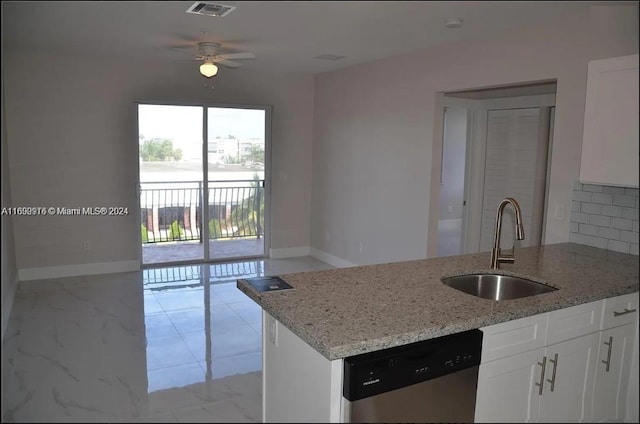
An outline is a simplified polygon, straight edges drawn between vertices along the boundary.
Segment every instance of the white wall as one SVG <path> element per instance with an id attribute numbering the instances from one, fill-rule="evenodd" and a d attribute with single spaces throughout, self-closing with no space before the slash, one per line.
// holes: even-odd
<path id="1" fill-rule="evenodd" d="M 192 102 L 263 105 L 273 105 L 272 126 L 272 248 L 310 246 L 310 198 L 312 123 L 313 115 L 313 80 L 309 76 L 260 74 L 257 78 L 244 69 L 222 70 L 214 81 L 215 90 L 206 89 L 195 63 L 191 61 L 152 63 L 135 60 L 106 61 L 102 58 L 47 56 L 7 52 L 3 65 L 6 82 L 6 105 L 11 183 L 14 205 L 83 207 L 90 206 L 127 206 L 132 212 L 128 217 L 24 217 L 15 219 L 15 247 L 17 266 L 21 271 L 83 264 L 139 261 L 137 197 L 136 183 L 138 168 L 135 101 Z M 83 251 L 83 240 L 89 240 L 91 249 Z"/>
<path id="2" fill-rule="evenodd" d="M 427 246 L 427 224 L 429 214 L 438 212 L 437 195 L 429 191 L 431 180 L 440 176 L 431 169 L 432 156 L 440 157 L 440 150 L 433 149 L 434 121 L 443 117 L 435 108 L 436 93 L 491 86 L 557 79 L 556 118 L 550 175 L 549 211 L 552 216 L 555 204 L 563 205 L 565 212 L 563 219 L 548 218 L 545 240 L 547 244 L 568 241 L 572 187 L 578 177 L 582 134 L 587 66 L 588 60 L 631 54 L 638 51 L 638 5 L 592 7 L 590 11 L 541 26 L 523 29 L 491 39 L 469 41 L 408 54 L 317 76 L 315 83 L 314 159 L 312 213 L 312 247 L 351 262 L 362 264 L 422 258 L 436 249 L 434 239 Z"/>

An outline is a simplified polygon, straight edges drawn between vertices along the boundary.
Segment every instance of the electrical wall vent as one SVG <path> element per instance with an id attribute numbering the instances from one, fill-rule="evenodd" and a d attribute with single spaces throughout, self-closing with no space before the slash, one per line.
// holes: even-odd
<path id="1" fill-rule="evenodd" d="M 314 58 L 316 59 L 334 61 L 336 61 L 345 58 L 346 56 L 335 55 L 331 54 L 322 54 L 317 56 Z"/>
<path id="2" fill-rule="evenodd" d="M 231 6 L 219 4 L 211 2 L 199 1 L 190 6 L 185 13 L 189 13 L 201 15 L 219 17 L 223 17 L 227 15 L 237 8 L 235 6 Z"/>

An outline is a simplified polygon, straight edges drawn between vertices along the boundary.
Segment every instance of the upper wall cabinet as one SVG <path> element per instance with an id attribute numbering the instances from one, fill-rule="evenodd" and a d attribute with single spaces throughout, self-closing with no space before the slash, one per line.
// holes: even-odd
<path id="1" fill-rule="evenodd" d="M 608 185 L 639 187 L 639 142 L 638 117 L 639 109 L 638 82 L 639 76 L 638 67 L 639 55 L 634 55 L 590 61 L 588 65 L 583 141 L 580 174 L 580 182 Z"/>

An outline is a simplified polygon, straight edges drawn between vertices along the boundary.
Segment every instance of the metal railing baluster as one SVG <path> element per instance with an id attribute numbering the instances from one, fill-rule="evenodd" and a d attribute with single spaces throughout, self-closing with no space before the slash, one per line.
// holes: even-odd
<path id="1" fill-rule="evenodd" d="M 264 200 L 264 180 L 232 180 L 228 181 L 212 181 L 209 190 L 209 205 L 202 205 L 202 182 L 196 181 L 175 183 L 171 182 L 142 183 L 140 192 L 141 198 L 141 207 L 144 211 L 141 215 L 142 224 L 146 228 L 147 241 L 142 243 L 158 243 L 174 241 L 202 240 L 202 225 L 209 225 L 209 222 L 204 222 L 201 208 L 207 206 L 211 212 L 208 220 L 216 222 L 220 225 L 211 225 L 210 239 L 220 239 L 244 237 L 262 237 L 261 207 Z M 175 221 L 179 228 L 171 228 Z M 170 187 L 173 185 L 180 185 L 183 187 Z M 155 188 L 159 184 L 164 188 Z"/>

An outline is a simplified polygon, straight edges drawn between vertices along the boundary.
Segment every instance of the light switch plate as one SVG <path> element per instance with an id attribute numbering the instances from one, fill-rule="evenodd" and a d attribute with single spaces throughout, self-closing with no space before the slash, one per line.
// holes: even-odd
<path id="1" fill-rule="evenodd" d="M 554 215 L 556 219 L 560 220 L 564 219 L 564 213 L 565 209 L 564 204 L 558 203 L 555 206 Z"/>

